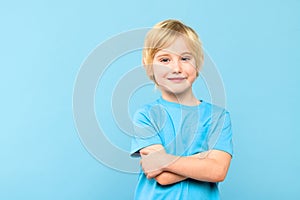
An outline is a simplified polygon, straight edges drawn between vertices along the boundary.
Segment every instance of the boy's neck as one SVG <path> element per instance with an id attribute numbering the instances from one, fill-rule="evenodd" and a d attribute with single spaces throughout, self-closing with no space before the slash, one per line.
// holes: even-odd
<path id="1" fill-rule="evenodd" d="M 163 92 L 162 94 L 162 98 L 167 101 L 184 105 L 191 106 L 195 106 L 200 104 L 201 102 L 196 98 L 192 92 L 191 92 L 187 94 L 179 94 L 169 93 Z"/>

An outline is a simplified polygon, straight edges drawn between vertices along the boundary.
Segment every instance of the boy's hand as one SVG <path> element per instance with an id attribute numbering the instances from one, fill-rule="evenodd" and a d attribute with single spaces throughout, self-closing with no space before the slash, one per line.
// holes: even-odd
<path id="1" fill-rule="evenodd" d="M 144 150 L 140 152 L 142 157 L 140 162 L 143 170 L 148 179 L 153 178 L 154 178 L 163 172 L 165 167 L 169 165 L 174 159 L 174 156 L 167 154 L 164 149 L 159 150 L 159 151 L 151 149 L 142 149 Z"/>

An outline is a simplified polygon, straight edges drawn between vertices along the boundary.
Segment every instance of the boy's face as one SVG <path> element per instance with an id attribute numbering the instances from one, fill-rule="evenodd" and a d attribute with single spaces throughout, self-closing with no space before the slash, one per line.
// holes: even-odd
<path id="1" fill-rule="evenodd" d="M 171 94 L 180 95 L 184 94 L 187 92 L 192 92 L 191 87 L 193 83 L 197 77 L 197 73 L 196 69 L 195 60 L 185 41 L 182 37 L 178 37 L 170 46 L 159 51 L 155 55 L 153 61 L 153 72 L 155 80 L 161 90 L 163 95 L 173 93 Z"/>

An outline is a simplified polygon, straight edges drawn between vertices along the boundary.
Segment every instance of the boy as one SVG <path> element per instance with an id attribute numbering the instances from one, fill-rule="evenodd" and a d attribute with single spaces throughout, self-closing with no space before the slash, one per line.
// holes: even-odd
<path id="1" fill-rule="evenodd" d="M 200 40 L 193 29 L 176 20 L 166 20 L 155 25 L 147 34 L 143 51 L 143 64 L 149 77 L 161 92 L 161 97 L 154 102 L 146 105 L 135 113 L 133 120 L 136 135 L 132 141 L 132 155 L 141 156 L 141 164 L 142 170 L 139 176 L 138 183 L 134 198 L 144 200 L 149 199 L 153 200 L 164 199 L 176 200 L 191 199 L 219 199 L 218 183 L 225 179 L 230 163 L 232 155 L 232 134 L 229 113 L 224 109 L 197 99 L 192 90 L 192 85 L 196 78 L 203 63 L 203 53 Z"/>

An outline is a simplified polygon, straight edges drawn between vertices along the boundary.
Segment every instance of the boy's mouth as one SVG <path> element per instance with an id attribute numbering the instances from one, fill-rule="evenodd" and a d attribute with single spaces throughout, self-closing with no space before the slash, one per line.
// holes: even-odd
<path id="1" fill-rule="evenodd" d="M 186 79 L 186 77 L 171 77 L 167 78 L 167 79 L 173 82 L 180 82 Z"/>

